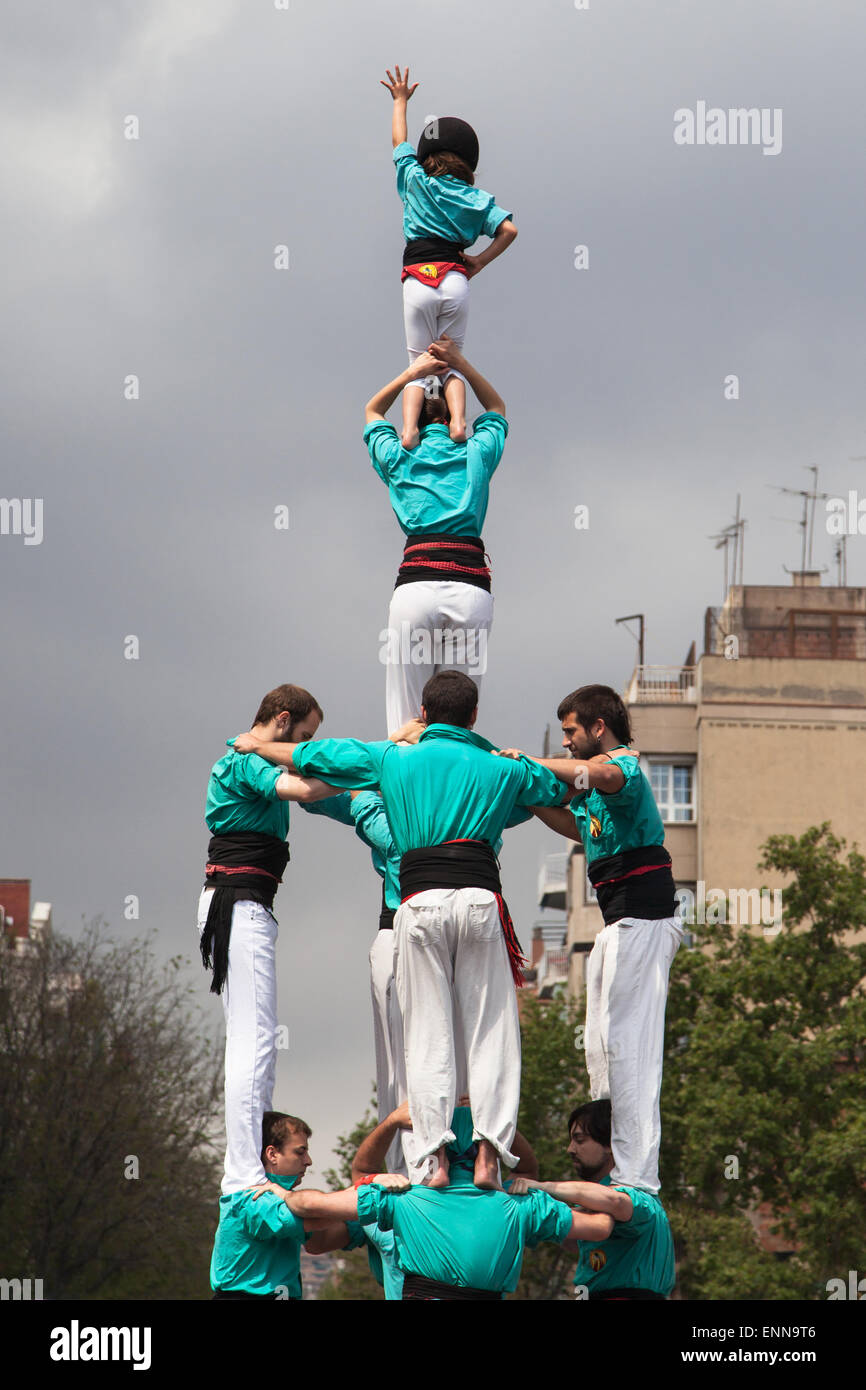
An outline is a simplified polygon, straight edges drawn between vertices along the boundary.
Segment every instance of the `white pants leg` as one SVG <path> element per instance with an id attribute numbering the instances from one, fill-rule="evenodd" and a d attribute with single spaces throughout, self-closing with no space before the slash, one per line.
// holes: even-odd
<path id="1" fill-rule="evenodd" d="M 586 1058 L 593 1100 L 610 1096 L 612 1117 L 613 1181 L 655 1193 L 659 1191 L 658 1160 L 660 1137 L 659 1105 L 662 1076 L 665 1010 L 670 967 L 684 934 L 678 918 L 653 920 L 624 918 L 601 929 L 587 964 Z"/>
<path id="2" fill-rule="evenodd" d="M 466 888 L 453 890 L 435 889 L 420 893 L 401 906 L 395 918 L 396 952 L 395 980 L 403 1019 L 408 1096 L 416 1143 L 416 1162 L 454 1138 L 450 1125 L 457 1097 L 458 1059 L 454 1033 L 455 1016 L 462 1028 L 475 1137 L 488 1139 L 508 1166 L 518 1163 L 510 1148 L 516 1128 L 520 1081 L 520 1038 L 515 991 L 495 896 L 484 889 Z"/>
<path id="3" fill-rule="evenodd" d="M 259 903 L 242 899 L 233 906 L 227 977 L 221 995 L 226 1025 L 225 1071 L 225 1111 L 227 1142 L 222 1194 L 233 1193 L 264 1179 L 261 1156 L 263 1112 L 272 1108 L 276 1061 L 276 985 L 275 952 L 278 929 L 274 916 Z M 198 927 L 201 934 L 207 915 L 212 889 L 205 888 L 199 902 Z"/>
<path id="4" fill-rule="evenodd" d="M 402 1021 L 394 983 L 394 930 L 383 929 L 378 932 L 369 952 L 374 1031 L 378 1121 L 382 1122 L 393 1110 L 407 1098 L 403 1049 Z M 402 1134 L 396 1137 L 387 1151 L 387 1171 L 406 1174 L 408 1170 Z"/>
<path id="5" fill-rule="evenodd" d="M 428 679 L 441 669 L 453 669 L 468 675 L 480 689 L 487 666 L 488 638 L 493 619 L 493 596 L 470 583 L 423 580 L 402 585 L 394 590 L 389 608 L 387 652 L 383 656 L 386 662 L 386 731 L 392 732 L 408 720 L 420 715 L 422 690 Z"/>
<path id="6" fill-rule="evenodd" d="M 410 365 L 420 355 L 428 350 L 430 343 L 447 333 L 462 352 L 468 320 L 469 296 L 469 280 L 460 272 L 453 271 L 446 274 L 438 288 L 425 285 L 409 275 L 403 283 L 404 322 Z M 457 376 L 466 381 L 461 372 L 451 371 L 442 377 L 442 384 L 450 376 Z M 425 386 L 422 381 L 414 384 L 420 387 Z M 439 381 L 435 376 L 427 381 Z"/>

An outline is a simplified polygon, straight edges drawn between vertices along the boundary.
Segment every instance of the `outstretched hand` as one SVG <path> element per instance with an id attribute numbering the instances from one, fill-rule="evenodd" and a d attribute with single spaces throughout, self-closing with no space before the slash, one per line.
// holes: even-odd
<path id="1" fill-rule="evenodd" d="M 416 744 L 426 729 L 426 723 L 418 718 L 412 718 L 398 729 L 389 735 L 389 740 L 396 743 Z"/>
<path id="2" fill-rule="evenodd" d="M 395 100 L 402 99 L 408 101 L 411 97 L 419 84 L 415 83 L 409 86 L 409 67 L 406 68 L 405 77 L 401 76 L 400 67 L 395 65 L 395 71 L 396 77 L 392 76 L 390 70 L 386 70 L 388 81 L 380 80 L 380 85 L 385 86 Z"/>
<path id="3" fill-rule="evenodd" d="M 254 1193 L 253 1201 L 257 1200 L 263 1195 L 270 1192 L 282 1198 L 285 1197 L 286 1190 L 273 1182 L 268 1181 L 246 1188 L 245 1191 Z"/>
<path id="4" fill-rule="evenodd" d="M 511 1196 L 521 1195 L 525 1195 L 530 1191 L 541 1186 L 538 1182 L 524 1176 L 513 1177 L 510 1184 L 509 1191 Z"/>
<path id="5" fill-rule="evenodd" d="M 494 753 L 494 755 L 514 759 L 514 760 L 522 758 L 526 756 L 522 751 L 516 748 L 510 748 L 506 749 L 501 749 Z"/>
<path id="6" fill-rule="evenodd" d="M 234 741 L 234 747 L 235 751 L 244 754 L 256 751 L 260 741 L 257 737 L 250 732 L 246 732 L 237 736 Z"/>

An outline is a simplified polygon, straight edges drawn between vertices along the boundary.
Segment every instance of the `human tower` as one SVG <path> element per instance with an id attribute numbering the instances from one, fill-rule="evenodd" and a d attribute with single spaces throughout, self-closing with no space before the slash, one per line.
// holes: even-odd
<path id="1" fill-rule="evenodd" d="M 390 606 L 385 648 L 387 739 L 317 739 L 323 707 L 303 686 L 282 684 L 263 697 L 249 732 L 233 738 L 209 777 L 206 817 L 211 836 L 198 920 L 202 957 L 226 1013 L 226 1159 L 210 1279 L 216 1299 L 300 1299 L 299 1250 L 324 1251 L 365 1244 L 388 1298 L 424 1300 L 498 1299 L 516 1287 L 524 1249 L 546 1239 L 578 1251 L 576 1286 L 588 1298 L 665 1298 L 673 1287 L 673 1242 L 658 1192 L 659 1104 L 666 980 L 681 934 L 661 819 L 632 743 L 627 710 L 609 686 L 582 685 L 558 705 L 567 757 L 541 760 L 493 745 L 474 730 L 493 614 L 491 575 L 482 534 L 492 479 L 509 433 L 504 400 L 464 355 L 470 281 L 511 245 L 518 233 L 509 213 L 474 182 L 480 147 L 473 128 L 457 117 L 428 120 L 416 149 L 407 140 L 407 105 L 417 87 L 397 66 L 384 83 L 393 100 L 392 146 L 406 242 L 401 275 L 409 366 L 367 402 L 364 441 L 406 539 Z M 382 884 L 381 914 L 370 955 L 379 1123 L 357 1150 L 351 1187 L 336 1194 L 297 1190 L 310 1158 L 306 1121 L 272 1109 L 277 1037 L 275 895 L 288 860 L 289 804 L 352 826 L 369 848 Z M 517 996 L 526 963 L 502 892 L 498 859 L 503 832 L 535 816 L 582 847 L 604 920 L 587 967 L 586 1055 L 592 1100 L 574 1109 L 566 1125 L 576 1181 L 542 1183 L 529 1141 L 517 1131 L 521 1066 Z M 467 386 L 483 408 L 468 432 Z M 402 395 L 400 431 L 386 417 Z M 468 251 L 481 236 L 490 243 L 476 255 Z"/>

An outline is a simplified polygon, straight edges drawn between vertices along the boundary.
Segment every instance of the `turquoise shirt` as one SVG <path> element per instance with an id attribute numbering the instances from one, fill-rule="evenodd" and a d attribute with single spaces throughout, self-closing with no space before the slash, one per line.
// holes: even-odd
<path id="1" fill-rule="evenodd" d="M 393 158 L 396 168 L 397 189 L 403 203 L 403 229 L 406 240 L 435 237 L 458 243 L 465 250 L 482 235 L 493 238 L 499 225 L 512 214 L 496 205 L 494 197 L 481 189 L 448 175 L 432 177 L 425 172 L 411 144 L 403 141 L 393 149 Z"/>
<path id="2" fill-rule="evenodd" d="M 312 803 L 304 803 L 304 809 L 310 813 L 319 814 L 355 828 L 357 835 L 370 848 L 373 867 L 384 880 L 385 903 L 388 907 L 396 910 L 400 905 L 399 871 L 401 858 L 395 848 L 380 794 L 364 790 L 353 798 L 347 792 Z"/>
<path id="3" fill-rule="evenodd" d="M 611 760 L 620 767 L 625 777 L 624 785 L 617 792 L 605 794 L 596 789 L 580 792 L 569 802 L 585 851 L 587 868 L 600 859 L 629 850 L 664 843 L 664 826 L 649 781 L 640 768 L 637 756 L 633 752 L 621 751 L 611 755 Z"/>
<path id="4" fill-rule="evenodd" d="M 502 1191 L 486 1191 L 475 1187 L 471 1168 L 451 1166 L 449 1187 L 438 1191 L 418 1184 L 405 1193 L 396 1193 L 368 1184 L 358 1190 L 358 1214 L 370 1241 L 382 1251 L 385 1238 L 393 1234 L 397 1270 L 456 1285 L 505 1293 L 517 1288 L 524 1250 L 544 1241 L 560 1243 L 571 1233 L 572 1209 L 537 1190 L 515 1198 Z"/>
<path id="5" fill-rule="evenodd" d="M 626 1288 L 639 1288 L 669 1296 L 675 1285 L 675 1263 L 673 1239 L 667 1215 L 659 1199 L 648 1192 L 617 1184 L 615 1190 L 627 1193 L 633 1203 L 633 1214 L 628 1222 L 615 1222 L 611 1236 L 606 1241 L 579 1241 L 579 1260 L 574 1280 L 575 1285 L 585 1285 L 592 1295 L 605 1289 Z M 610 1186 L 610 1174 L 601 1180 L 601 1185 Z"/>
<path id="6" fill-rule="evenodd" d="M 210 1272 L 210 1282 L 213 1289 L 233 1290 L 260 1295 L 286 1290 L 282 1296 L 301 1300 L 300 1256 L 301 1246 L 309 1236 L 299 1218 L 291 1212 L 283 1200 L 270 1192 L 255 1200 L 252 1192 L 240 1191 L 220 1197 L 219 1225 L 216 1232 Z M 269 1174 L 269 1181 L 289 1190 L 298 1182 L 298 1177 L 285 1177 Z"/>
<path id="7" fill-rule="evenodd" d="M 349 1221 L 347 1225 L 350 1237 L 350 1242 L 346 1249 L 353 1249 L 365 1245 L 367 1249 L 368 1261 L 371 1272 L 376 1280 L 383 1288 L 386 1301 L 401 1301 L 404 1276 L 395 1261 L 395 1243 L 393 1231 L 378 1231 L 375 1243 L 359 1222 Z"/>
<path id="8" fill-rule="evenodd" d="M 298 745 L 293 755 L 294 765 L 302 775 L 319 776 L 333 785 L 356 788 L 379 788 L 397 854 L 455 839 L 477 839 L 494 846 L 517 806 L 554 805 L 561 801 L 562 785 L 554 775 L 533 760 L 493 757 L 491 744 L 470 730 L 446 724 L 432 724 L 426 728 L 416 746 L 404 746 L 389 741 L 366 743 L 353 739 L 316 740 Z"/>
<path id="9" fill-rule="evenodd" d="M 227 741 L 228 753 L 213 766 L 208 784 L 205 820 L 212 834 L 221 835 L 237 832 L 258 832 L 285 840 L 289 829 L 289 802 L 277 798 L 276 785 L 284 769 L 268 762 L 256 754 L 243 755 L 235 752 L 233 739 Z"/>
<path id="10" fill-rule="evenodd" d="M 506 418 L 493 410 L 476 417 L 471 436 L 463 443 L 452 442 L 446 424 L 434 423 L 421 429 L 419 446 L 411 452 L 404 449 L 396 429 L 386 421 L 371 422 L 364 430 L 364 437 L 374 469 L 388 487 L 392 509 L 405 534 L 441 533 L 458 536 L 480 536 L 488 508 L 490 480 L 500 461 L 508 431 Z"/>

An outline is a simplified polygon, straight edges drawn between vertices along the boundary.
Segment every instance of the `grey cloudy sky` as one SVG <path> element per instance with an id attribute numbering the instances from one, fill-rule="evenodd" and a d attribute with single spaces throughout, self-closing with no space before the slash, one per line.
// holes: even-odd
<path id="1" fill-rule="evenodd" d="M 378 84 L 386 66 L 408 62 L 421 86 L 409 106 L 411 139 L 429 114 L 460 114 L 477 128 L 482 149 L 477 181 L 513 212 L 521 234 L 514 249 L 473 282 L 467 352 L 505 396 L 512 428 L 485 527 L 497 605 L 479 728 L 493 739 L 536 749 L 561 695 L 589 679 L 624 685 L 635 648 L 614 617 L 646 612 L 649 662 L 679 662 L 721 593 L 722 563 L 707 537 L 729 521 L 740 490 L 747 518 L 746 582 L 774 583 L 799 562 L 798 507 L 765 485 L 807 486 L 815 462 L 830 493 L 863 486 L 864 418 L 863 268 L 866 29 L 859 0 L 702 0 L 702 4 L 552 0 L 419 4 L 327 0 L 134 0 L 75 5 L 6 0 L 2 67 L 3 497 L 44 499 L 44 540 L 0 535 L 3 598 L 2 875 L 29 877 L 63 929 L 101 912 L 121 937 L 156 928 L 160 953 L 195 952 L 194 918 L 207 838 L 202 816 L 206 776 L 226 737 L 247 726 L 264 691 L 287 679 L 309 686 L 326 708 L 325 734 L 384 735 L 384 671 L 377 658 L 402 537 L 361 442 L 363 401 L 403 367 L 400 212 L 390 161 L 390 98 Z M 279 1062 L 276 1103 L 310 1119 L 317 1160 L 363 1110 L 374 1069 L 365 959 L 377 916 L 378 882 L 351 831 L 293 812 L 292 861 L 279 896 L 280 1013 L 292 1040 Z M 754 146 L 677 147 L 673 112 L 698 103 L 782 109 L 784 142 L 775 157 Z M 525 944 L 532 932 L 539 861 L 563 843 L 535 824 L 510 833 L 503 856 L 505 890 Z M 866 583 L 862 537 L 849 544 L 849 583 Z M 209 1018 L 221 1017 L 201 972 L 193 974 Z M 831 542 L 820 529 L 815 561 L 832 566 Z M 139 895 L 141 921 L 124 922 L 123 901 Z M 274 270 L 274 246 L 289 246 L 290 270 Z M 740 376 L 740 400 L 724 399 L 726 374 Z M 273 528 L 276 505 L 290 507 L 289 532 Z M 139 376 L 140 400 L 124 400 L 124 377 Z M 140 660 L 124 660 L 126 635 L 139 637 Z M 574 529 L 577 505 L 590 507 L 589 530 Z M 589 269 L 574 269 L 576 245 L 589 246 Z M 140 120 L 139 140 L 123 138 L 127 115 Z"/>

